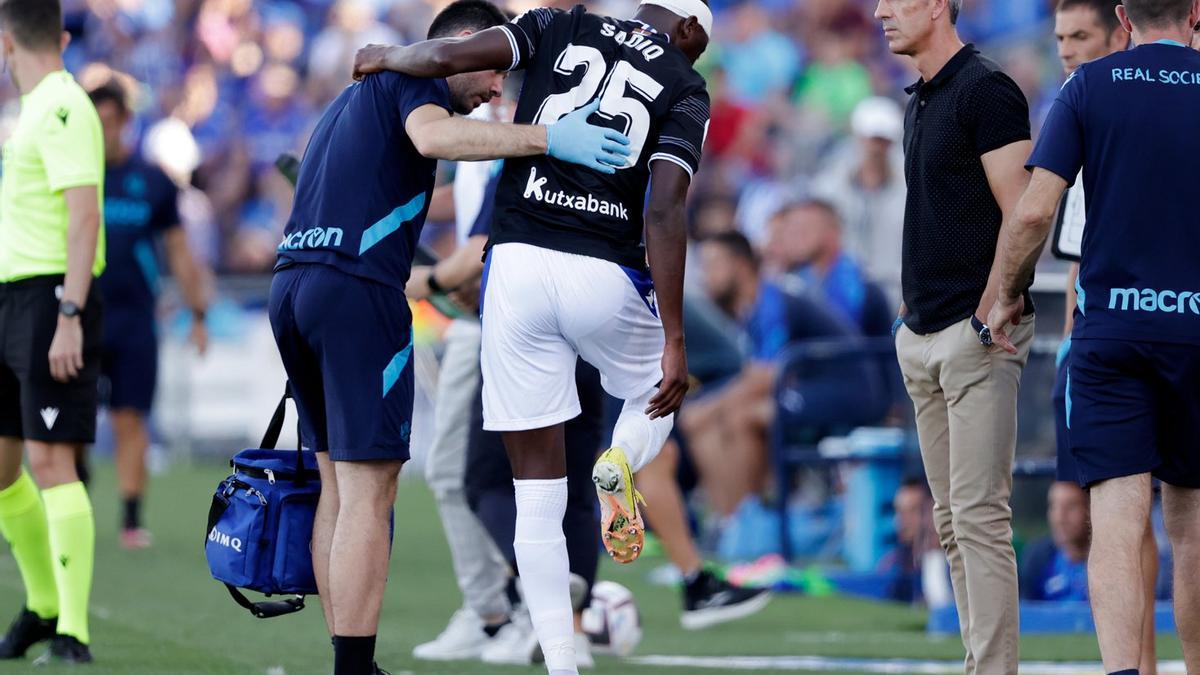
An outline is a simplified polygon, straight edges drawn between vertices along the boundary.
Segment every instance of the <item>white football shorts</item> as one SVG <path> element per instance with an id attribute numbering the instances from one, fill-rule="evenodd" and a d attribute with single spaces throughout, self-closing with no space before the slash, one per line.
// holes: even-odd
<path id="1" fill-rule="evenodd" d="M 648 273 L 629 269 L 605 260 L 517 243 L 504 243 L 491 248 L 485 272 L 481 309 L 483 330 L 481 352 L 483 383 L 484 429 L 491 431 L 518 431 L 544 428 L 572 419 L 581 413 L 575 382 L 576 359 L 580 356 L 599 370 L 604 389 L 619 400 L 643 395 L 661 382 L 664 335 Z"/>

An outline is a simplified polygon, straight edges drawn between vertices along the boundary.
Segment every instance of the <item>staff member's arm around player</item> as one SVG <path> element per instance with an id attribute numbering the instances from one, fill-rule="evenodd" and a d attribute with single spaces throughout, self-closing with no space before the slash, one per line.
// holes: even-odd
<path id="1" fill-rule="evenodd" d="M 0 530 L 11 546 L 26 589 L 26 605 L 0 644 L 0 658 L 21 658 L 34 643 L 53 638 L 50 650 L 39 661 L 91 662 L 87 611 L 92 577 L 94 525 L 90 499 L 76 472 L 75 457 L 81 446 L 95 439 L 101 307 L 92 281 L 104 268 L 104 241 L 101 229 L 100 187 L 103 183 L 103 143 L 100 122 L 86 94 L 64 68 L 61 53 L 68 41 L 58 0 L 6 0 L 0 7 L 4 62 L 22 96 L 20 117 L 4 148 L 4 169 L 0 184 Z M 28 448 L 33 479 L 21 471 L 22 445 Z"/>

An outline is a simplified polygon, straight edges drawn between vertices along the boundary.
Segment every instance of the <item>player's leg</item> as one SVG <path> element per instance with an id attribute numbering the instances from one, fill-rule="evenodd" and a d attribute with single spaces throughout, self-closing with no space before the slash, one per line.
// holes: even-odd
<path id="1" fill-rule="evenodd" d="M 290 268 L 276 273 L 272 281 L 268 312 L 274 338 L 288 378 L 288 387 L 299 417 L 300 444 L 304 449 L 315 451 L 322 482 L 321 492 L 315 517 L 312 545 L 314 572 L 324 617 L 330 636 L 336 634 L 329 582 L 329 565 L 333 536 L 339 510 L 339 499 L 335 466 L 328 455 L 328 434 L 325 416 L 325 393 L 321 365 L 317 353 L 296 324 L 296 306 L 306 274 L 304 268 Z"/>
<path id="2" fill-rule="evenodd" d="M 1088 583 L 1101 653 L 1107 673 L 1137 668 L 1142 656 L 1143 619 L 1148 606 L 1142 566 L 1143 546 L 1152 502 L 1151 471 L 1161 463 L 1153 388 L 1145 376 L 1153 370 L 1134 344 L 1107 340 L 1073 340 L 1068 391 L 1071 452 L 1077 462 L 1081 482 L 1090 486 L 1092 541 L 1088 561 Z"/>
<path id="3" fill-rule="evenodd" d="M 335 675 L 357 675 L 374 672 L 375 638 L 385 590 L 390 552 L 391 516 L 400 468 L 409 457 L 414 388 L 412 327 L 406 301 L 401 290 L 353 277 L 328 267 L 310 266 L 295 301 L 295 326 L 319 364 L 329 458 L 333 463 L 339 504 L 331 541 L 328 571 L 329 599 L 333 609 Z"/>
<path id="4" fill-rule="evenodd" d="M 45 510 L 38 488 L 30 476 L 22 470 L 24 444 L 19 381 L 14 372 L 4 365 L 5 341 L 0 337 L 0 533 L 10 546 L 26 591 L 25 605 L 14 620 L 0 644 L 0 659 L 22 658 L 33 644 L 54 637 L 58 604 Z M 6 295 L 0 295 L 0 334 L 12 334 L 6 328 Z"/>
<path id="5" fill-rule="evenodd" d="M 315 580 L 318 588 L 323 614 L 330 637 L 336 634 L 332 602 L 328 599 L 333 598 L 329 580 L 329 570 L 334 534 L 338 517 L 340 500 L 337 484 L 336 464 L 329 459 L 328 452 L 317 452 L 317 461 L 321 479 L 321 491 L 315 516 L 312 540 L 312 554 Z"/>
<path id="6" fill-rule="evenodd" d="M 1148 522 L 1141 548 L 1141 558 L 1145 603 L 1141 641 L 1141 655 L 1139 665 L 1139 675 L 1157 675 L 1156 640 L 1155 618 L 1156 612 L 1156 590 L 1160 563 L 1158 550 L 1152 525 Z"/>
<path id="7" fill-rule="evenodd" d="M 483 294 L 483 336 L 481 354 L 485 430 L 503 432 L 503 440 L 513 471 L 517 515 L 513 545 L 523 581 L 524 598 L 547 665 L 552 673 L 576 673 L 567 548 L 562 526 L 568 496 L 563 423 L 581 413 L 574 377 L 577 355 L 562 329 L 564 310 L 560 303 L 560 285 L 581 270 L 563 269 L 561 253 L 521 244 L 501 244 L 490 250 Z"/>
<path id="8" fill-rule="evenodd" d="M 59 608 L 56 635 L 49 650 L 37 662 L 61 661 L 79 663 L 91 662 L 88 611 L 94 564 L 94 515 L 89 495 L 77 472 L 77 458 L 83 445 L 94 442 L 98 404 L 98 387 L 102 333 L 101 305 L 94 286 L 81 319 L 84 367 L 73 379 L 61 383 L 51 378 L 47 357 L 58 323 L 58 301 L 53 279 L 46 284 L 34 284 L 25 289 L 32 316 L 29 321 L 30 337 L 25 343 L 31 350 L 30 368 L 21 376 L 22 421 L 31 472 L 42 493 Z"/>
<path id="9" fill-rule="evenodd" d="M 335 461 L 337 488 L 341 498 L 330 548 L 329 569 L 329 586 L 334 618 L 335 638 L 375 638 L 382 605 L 390 555 L 390 519 L 402 462 L 398 460 L 380 461 Z"/>
<path id="10" fill-rule="evenodd" d="M 48 656 L 86 663 L 92 659 L 86 647 L 90 642 L 88 611 L 93 574 L 95 529 L 92 505 L 88 494 L 77 474 L 76 459 L 79 445 L 26 440 L 30 469 L 41 490 L 48 530 L 54 577 L 58 595 L 59 614 L 56 630 L 56 642 Z"/>
<path id="11" fill-rule="evenodd" d="M 33 479 L 21 469 L 24 442 L 18 437 L 8 435 L 13 427 L 8 426 L 0 440 L 0 532 L 10 546 L 26 591 L 25 604 L 0 643 L 0 659 L 22 658 L 32 645 L 54 637 L 58 614 L 58 598 L 50 549 L 48 524 L 41 496 Z M 0 419 L 12 420 L 0 408 Z M 5 398 L 4 385 L 0 385 L 0 399 Z M 0 380 L 4 377 L 0 366 Z"/>
<path id="12" fill-rule="evenodd" d="M 1174 557 L 1174 604 L 1177 633 L 1182 644 L 1188 673 L 1200 672 L 1200 591 L 1195 582 L 1195 571 L 1200 568 L 1200 451 L 1197 444 L 1197 422 L 1200 418 L 1200 391 L 1195 383 L 1200 379 L 1200 348 L 1187 345 L 1144 345 L 1154 360 L 1159 379 L 1155 407 L 1158 417 L 1158 436 L 1163 461 L 1153 474 L 1163 482 L 1163 514 Z"/>
<path id="13" fill-rule="evenodd" d="M 1147 473 L 1106 480 L 1091 486 L 1091 513 L 1094 526 L 1088 565 L 1089 592 L 1096 621 L 1097 634 L 1106 671 L 1114 672 L 1137 667 L 1142 655 L 1141 640 L 1146 603 L 1144 583 L 1130 583 L 1143 580 L 1141 560 L 1142 543 L 1148 523 L 1152 497 L 1151 478 Z"/>
<path id="14" fill-rule="evenodd" d="M 142 526 L 141 509 L 147 482 L 146 457 L 150 442 L 147 422 L 153 401 L 157 375 L 157 339 L 152 316 L 142 316 L 125 312 L 107 312 L 105 330 L 104 371 L 110 386 L 108 404 L 114 436 L 118 489 L 123 509 L 121 533 L 121 544 L 127 549 L 140 549 L 150 546 L 150 534 Z"/>
<path id="15" fill-rule="evenodd" d="M 1200 490 L 1163 484 L 1163 509 L 1166 528 L 1172 544 L 1175 571 L 1174 588 L 1174 605 L 1177 633 L 1183 646 L 1184 656 L 1188 672 L 1200 672 L 1200 589 L 1195 582 L 1195 571 L 1200 568 Z"/>
<path id="16" fill-rule="evenodd" d="M 933 336 L 919 336 L 902 326 L 897 333 L 896 344 L 898 359 L 907 392 L 913 401 L 922 462 L 934 501 L 933 517 L 940 544 L 946 554 L 950 569 L 952 585 L 959 622 L 961 639 L 966 651 L 965 662 L 966 672 L 974 672 L 975 660 L 971 645 L 969 628 L 970 614 L 963 558 L 954 535 L 950 496 L 950 449 L 949 412 L 944 391 L 925 359 Z"/>
<path id="17" fill-rule="evenodd" d="M 662 378 L 661 364 L 665 338 L 655 305 L 648 272 L 624 268 L 608 261 L 576 256 L 560 256 L 549 263 L 557 281 L 558 318 L 564 336 L 575 346 L 580 356 L 599 370 L 604 390 L 624 402 L 614 428 L 610 448 L 597 459 L 592 475 L 601 507 L 601 538 L 610 555 L 620 563 L 630 563 L 639 556 L 644 542 L 644 528 L 638 504 L 641 499 L 634 485 L 633 474 L 654 459 L 662 448 L 673 426 L 675 414 L 652 420 L 645 412 Z"/>

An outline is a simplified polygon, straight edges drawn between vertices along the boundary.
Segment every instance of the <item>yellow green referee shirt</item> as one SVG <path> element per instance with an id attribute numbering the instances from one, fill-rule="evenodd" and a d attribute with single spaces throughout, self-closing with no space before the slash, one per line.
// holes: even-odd
<path id="1" fill-rule="evenodd" d="M 101 125 L 94 107 L 86 93 L 67 71 L 57 71 L 48 75 L 21 99 L 21 111 L 14 131 L 3 147 L 3 173 L 0 179 L 0 283 L 37 276 L 66 274 L 67 266 L 67 236 L 69 215 L 63 191 L 73 187 L 96 185 L 99 205 L 103 214 L 104 145 Z M 105 264 L 105 240 L 103 224 L 99 232 L 93 274 L 99 276 Z"/>

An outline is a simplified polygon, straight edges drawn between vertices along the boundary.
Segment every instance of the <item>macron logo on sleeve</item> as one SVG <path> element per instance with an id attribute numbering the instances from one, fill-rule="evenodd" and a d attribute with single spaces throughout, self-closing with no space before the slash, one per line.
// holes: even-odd
<path id="1" fill-rule="evenodd" d="M 1184 291 L 1126 288 L 1112 288 L 1110 292 L 1110 301 L 1108 306 L 1109 310 L 1155 312 L 1184 314 L 1189 311 L 1193 314 L 1200 315 L 1200 293 Z"/>

